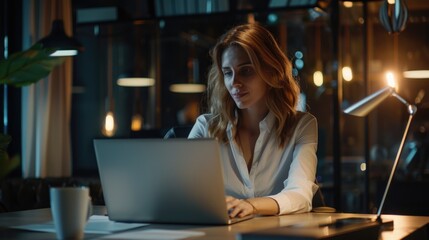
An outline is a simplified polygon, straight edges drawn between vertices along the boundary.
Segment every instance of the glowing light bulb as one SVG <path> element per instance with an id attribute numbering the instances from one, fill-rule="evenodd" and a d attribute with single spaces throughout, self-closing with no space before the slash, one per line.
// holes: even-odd
<path id="1" fill-rule="evenodd" d="M 397 89 L 396 90 L 397 86 L 394 73 L 390 71 L 388 71 L 385 76 L 386 76 L 387 83 L 390 87 L 395 88 L 396 91 Z"/>
<path id="2" fill-rule="evenodd" d="M 352 70 L 349 66 L 346 66 L 342 68 L 342 75 L 344 80 L 347 81 L 351 81 L 353 79 L 353 75 Z"/>
<path id="3" fill-rule="evenodd" d="M 362 171 L 366 171 L 366 163 L 361 163 L 360 166 L 360 170 Z"/>
<path id="4" fill-rule="evenodd" d="M 323 73 L 320 71 L 315 71 L 313 74 L 313 81 L 315 85 L 319 87 L 323 85 Z"/>
<path id="5" fill-rule="evenodd" d="M 105 117 L 103 132 L 104 135 L 110 137 L 114 135 L 116 129 L 115 127 L 115 123 L 114 116 L 112 111 L 108 111 Z"/>
<path id="6" fill-rule="evenodd" d="M 143 122 L 143 118 L 140 114 L 136 114 L 132 116 L 131 125 L 131 130 L 134 131 L 140 131 L 142 128 Z"/>

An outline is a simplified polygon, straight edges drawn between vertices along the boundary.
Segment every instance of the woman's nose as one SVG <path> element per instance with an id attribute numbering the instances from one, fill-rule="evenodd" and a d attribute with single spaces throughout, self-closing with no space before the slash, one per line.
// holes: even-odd
<path id="1" fill-rule="evenodd" d="M 232 86 L 235 87 L 241 87 L 242 85 L 242 84 L 238 78 L 234 75 L 232 81 Z"/>

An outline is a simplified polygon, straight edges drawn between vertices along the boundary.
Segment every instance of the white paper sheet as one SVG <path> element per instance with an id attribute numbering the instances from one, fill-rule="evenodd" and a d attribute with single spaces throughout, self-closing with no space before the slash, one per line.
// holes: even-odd
<path id="1" fill-rule="evenodd" d="M 155 229 L 148 229 L 146 230 L 132 231 L 121 233 L 105 236 L 104 236 L 99 239 L 118 239 L 141 240 L 177 240 L 192 237 L 204 236 L 206 234 L 203 232 L 193 231 L 181 230 L 177 230 Z"/>
<path id="2" fill-rule="evenodd" d="M 87 233 L 106 234 L 118 232 L 132 229 L 148 225 L 149 224 L 126 223 L 122 223 L 118 222 L 110 221 L 107 216 L 98 215 L 94 215 L 89 218 L 87 225 L 86 223 L 84 232 Z M 33 224 L 17 226 L 11 227 L 17 229 L 36 231 L 49 232 L 55 232 L 54 222 L 49 222 L 38 224 Z"/>

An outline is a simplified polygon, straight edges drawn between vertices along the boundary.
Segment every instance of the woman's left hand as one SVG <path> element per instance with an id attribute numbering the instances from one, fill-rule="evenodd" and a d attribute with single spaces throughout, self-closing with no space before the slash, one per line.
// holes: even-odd
<path id="1" fill-rule="evenodd" d="M 230 218 L 239 217 L 244 217 L 255 213 L 255 209 L 253 205 L 247 200 L 243 200 L 235 198 L 231 196 L 226 196 L 226 202 L 228 211 Z"/>

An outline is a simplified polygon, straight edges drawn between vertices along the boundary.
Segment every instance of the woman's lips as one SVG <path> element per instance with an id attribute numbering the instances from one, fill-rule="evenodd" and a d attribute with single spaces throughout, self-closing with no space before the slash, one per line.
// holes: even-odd
<path id="1" fill-rule="evenodd" d="M 240 92 L 232 94 L 233 98 L 238 99 L 239 99 L 246 95 L 248 93 L 246 92 Z"/>

